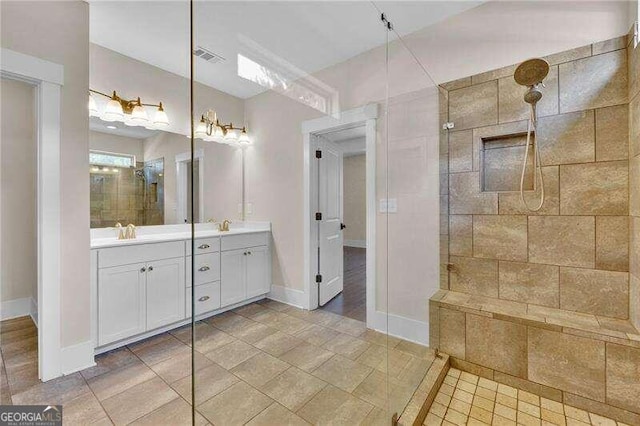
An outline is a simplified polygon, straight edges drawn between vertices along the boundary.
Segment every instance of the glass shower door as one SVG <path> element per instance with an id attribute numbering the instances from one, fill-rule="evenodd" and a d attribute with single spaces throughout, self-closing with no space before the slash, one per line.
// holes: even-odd
<path id="1" fill-rule="evenodd" d="M 204 174 L 203 222 L 197 226 L 215 240 L 219 274 L 205 279 L 197 264 L 194 271 L 195 311 L 194 379 L 196 416 L 215 424 L 243 424 L 249 422 L 275 424 L 292 422 L 366 424 L 389 423 L 387 374 L 386 293 L 380 285 L 376 198 L 379 125 L 386 86 L 384 76 L 386 32 L 376 9 L 366 2 L 194 2 L 194 68 L 195 72 L 194 121 L 195 150 Z M 215 305 L 206 306 L 197 293 L 208 286 L 220 296 Z"/>

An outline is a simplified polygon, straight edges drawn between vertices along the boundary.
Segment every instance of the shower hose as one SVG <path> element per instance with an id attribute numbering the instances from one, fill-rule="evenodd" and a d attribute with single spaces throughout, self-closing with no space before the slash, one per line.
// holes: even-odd
<path id="1" fill-rule="evenodd" d="M 535 190 L 536 172 L 538 172 L 540 183 L 540 203 L 534 208 L 530 207 L 525 198 L 524 183 L 529 152 L 529 148 L 532 143 L 531 140 L 531 134 L 536 132 L 537 120 L 535 106 L 532 104 L 528 125 L 525 150 L 521 176 L 520 183 L 520 194 L 521 200 L 526 209 L 533 212 L 539 211 L 543 205 L 545 200 L 544 179 L 543 181 L 542 167 L 537 140 L 533 145 L 534 167 L 534 188 Z"/>

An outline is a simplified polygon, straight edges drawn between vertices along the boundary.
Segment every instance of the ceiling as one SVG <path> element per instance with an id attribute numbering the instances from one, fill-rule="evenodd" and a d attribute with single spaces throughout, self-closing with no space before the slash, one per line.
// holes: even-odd
<path id="1" fill-rule="evenodd" d="M 374 4 L 367 1 L 324 2 L 220 1 L 202 1 L 194 3 L 195 46 L 201 46 L 224 58 L 222 62 L 212 63 L 196 58 L 195 80 L 204 84 L 241 98 L 248 98 L 265 90 L 262 86 L 237 76 L 237 55 L 245 50 L 247 45 L 257 46 L 275 62 L 286 63 L 288 68 L 297 68 L 300 74 L 312 73 L 350 58 L 385 43 L 386 32 L 380 20 L 379 9 L 385 12 L 401 36 L 408 34 L 478 5 L 482 1 L 381 1 Z M 184 1 L 124 1 L 90 0 L 90 34 L 91 42 L 184 77 L 189 77 L 189 3 Z"/>

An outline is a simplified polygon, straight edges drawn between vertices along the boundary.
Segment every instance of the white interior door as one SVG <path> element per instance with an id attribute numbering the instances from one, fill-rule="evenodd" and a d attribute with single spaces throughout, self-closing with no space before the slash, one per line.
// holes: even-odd
<path id="1" fill-rule="evenodd" d="M 335 144 L 321 137 L 316 138 L 321 155 L 318 160 L 318 210 L 321 214 L 321 219 L 317 220 L 318 228 L 319 258 L 318 262 L 319 270 L 319 305 L 323 305 L 343 291 L 343 227 L 342 221 L 343 211 L 343 154 L 341 149 Z"/>

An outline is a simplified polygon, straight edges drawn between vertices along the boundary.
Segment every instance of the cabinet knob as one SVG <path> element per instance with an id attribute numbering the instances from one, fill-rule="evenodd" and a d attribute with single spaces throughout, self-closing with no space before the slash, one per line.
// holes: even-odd
<path id="1" fill-rule="evenodd" d="M 210 248 L 210 245 L 206 244 L 203 244 L 197 247 L 200 249 L 205 249 Z"/>
<path id="2" fill-rule="evenodd" d="M 247 252 L 245 252 L 242 254 L 246 256 L 247 254 Z"/>
<path id="3" fill-rule="evenodd" d="M 249 250 L 248 255 L 251 255 L 253 253 L 250 251 Z"/>
<path id="4" fill-rule="evenodd" d="M 148 269 L 149 271 L 153 271 L 153 266 L 149 266 Z"/>
<path id="5" fill-rule="evenodd" d="M 142 273 L 146 272 L 146 267 L 142 267 L 140 270 L 141 274 Z"/>
<path id="6" fill-rule="evenodd" d="M 198 301 L 203 302 L 208 300 L 211 298 L 208 296 L 203 296 L 199 298 Z"/>
<path id="7" fill-rule="evenodd" d="M 210 267 L 206 266 L 204 266 L 198 269 L 200 272 L 204 272 L 210 270 Z"/>

